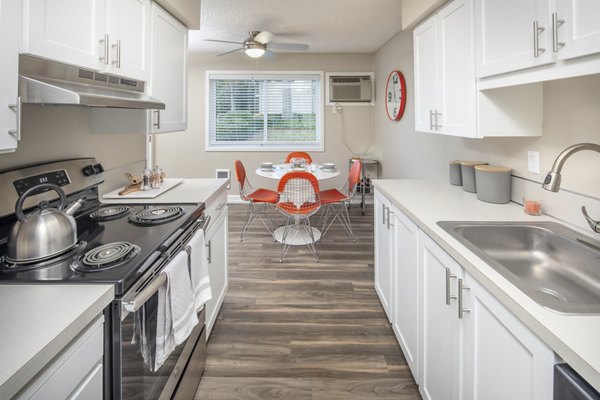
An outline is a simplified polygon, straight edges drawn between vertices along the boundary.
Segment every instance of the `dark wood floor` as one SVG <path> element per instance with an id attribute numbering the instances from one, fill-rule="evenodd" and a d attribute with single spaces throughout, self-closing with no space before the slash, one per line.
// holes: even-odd
<path id="1" fill-rule="evenodd" d="M 250 228 L 244 241 L 240 243 L 239 235 L 245 210 L 245 205 L 230 205 L 229 244 L 230 288 L 209 342 L 206 371 L 195 398 L 199 400 L 276 399 L 348 400 L 359 399 L 420 399 L 417 388 L 373 287 L 373 250 L 372 205 L 362 217 L 359 206 L 353 206 L 350 211 L 357 241 L 353 243 L 337 224 L 316 247 L 321 260 L 316 264 L 305 246 L 292 248 L 283 264 L 279 263 L 280 245 L 273 241 L 258 220 Z"/>

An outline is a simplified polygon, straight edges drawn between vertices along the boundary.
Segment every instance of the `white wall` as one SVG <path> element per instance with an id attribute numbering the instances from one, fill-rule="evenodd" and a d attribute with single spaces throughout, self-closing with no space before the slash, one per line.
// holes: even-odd
<path id="1" fill-rule="evenodd" d="M 219 57 L 209 55 L 191 54 L 189 58 L 189 99 L 188 110 L 189 120 L 188 129 L 184 132 L 155 135 L 156 161 L 170 176 L 205 178 L 214 177 L 216 169 L 232 169 L 232 193 L 237 193 L 237 185 L 233 171 L 234 162 L 237 158 L 243 161 L 248 171 L 248 176 L 253 186 L 275 187 L 275 181 L 257 177 L 253 172 L 263 161 L 279 162 L 289 152 L 242 152 L 238 151 L 220 152 L 205 152 L 206 118 L 206 70 L 240 70 L 309 71 L 342 72 L 347 71 L 366 72 L 373 71 L 373 54 L 280 54 L 271 60 L 251 59 L 242 53 Z M 371 141 L 372 119 L 373 106 L 366 107 L 344 107 L 342 114 L 333 114 L 330 107 L 326 107 L 324 114 L 325 128 L 325 152 L 310 152 L 316 162 L 335 162 L 342 172 L 347 171 L 348 160 L 352 155 L 367 152 Z M 342 186 L 347 177 L 346 173 L 342 173 L 339 178 L 323 183 L 324 187 Z M 352 151 L 346 148 L 341 139 L 343 125 Z"/>
<path id="2" fill-rule="evenodd" d="M 384 178 L 434 178 L 447 179 L 449 159 L 479 159 L 497 165 L 503 165 L 513 168 L 513 175 L 536 181 L 535 188 L 540 187 L 545 173 L 550 170 L 555 157 L 567 146 L 580 142 L 600 142 L 600 75 L 545 82 L 543 86 L 544 93 L 543 100 L 544 109 L 543 136 L 535 138 L 503 138 L 465 139 L 425 133 L 415 133 L 414 128 L 414 88 L 412 31 L 402 31 L 376 52 L 375 56 L 377 91 L 378 95 L 374 118 L 374 151 L 381 157 Z M 561 193 L 566 189 L 600 199 L 600 153 L 582 152 L 568 160 L 563 171 Z M 408 91 L 408 99 L 404 116 L 400 122 L 392 122 L 387 118 L 382 100 L 387 76 L 392 69 L 399 69 L 404 73 Z M 541 175 L 527 172 L 527 150 L 539 151 Z M 558 217 L 569 219 L 579 214 L 580 203 L 571 204 L 561 204 Z M 556 202 L 561 195 L 539 190 L 545 201 Z M 574 210 L 564 215 L 563 208 Z M 600 208 L 596 208 L 596 216 L 600 218 Z"/>
<path id="3" fill-rule="evenodd" d="M 145 158 L 145 136 L 141 134 L 91 134 L 89 127 L 89 107 L 24 105 L 22 113 L 22 139 L 15 153 L 0 154 L 0 170 L 10 169 L 17 166 L 73 158 L 92 156 L 102 163 L 106 170 L 105 178 L 106 184 L 102 185 L 101 191 L 111 190 L 125 183 L 125 172 L 140 172 L 143 167 Z"/>

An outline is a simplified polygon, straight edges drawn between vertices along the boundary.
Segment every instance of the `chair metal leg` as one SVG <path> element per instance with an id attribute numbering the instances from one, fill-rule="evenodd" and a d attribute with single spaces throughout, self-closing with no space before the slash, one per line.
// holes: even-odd
<path id="1" fill-rule="evenodd" d="M 245 220 L 241 232 L 240 241 L 242 243 L 245 230 L 247 229 L 251 221 L 252 211 L 252 202 L 249 202 L 247 209 Z"/>
<path id="2" fill-rule="evenodd" d="M 319 262 L 319 259 L 318 255 L 316 251 L 315 243 L 313 230 L 309 218 L 306 218 L 306 219 L 309 235 L 311 239 L 310 243 L 307 243 L 308 246 L 312 253 L 315 258 L 315 262 Z"/>
<path id="3" fill-rule="evenodd" d="M 290 247 L 290 244 L 286 244 L 286 240 L 292 228 L 290 224 L 290 218 L 288 217 L 285 225 L 282 237 L 282 251 L 280 261 L 280 263 L 282 263 L 286 254 Z"/>

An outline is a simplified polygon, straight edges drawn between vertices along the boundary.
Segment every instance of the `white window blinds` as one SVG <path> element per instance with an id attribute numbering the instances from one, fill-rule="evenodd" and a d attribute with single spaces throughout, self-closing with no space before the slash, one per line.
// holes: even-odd
<path id="1" fill-rule="evenodd" d="M 215 148 L 272 147 L 296 147 L 307 148 L 321 147 L 321 118 L 322 102 L 320 74 L 268 74 L 257 75 L 231 74 L 209 74 L 209 147 Z"/>

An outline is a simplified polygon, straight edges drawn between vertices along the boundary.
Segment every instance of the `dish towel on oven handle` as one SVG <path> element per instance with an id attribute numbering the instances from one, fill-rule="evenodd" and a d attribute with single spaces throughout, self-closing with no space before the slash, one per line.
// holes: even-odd
<path id="1" fill-rule="evenodd" d="M 194 235 L 188 244 L 191 250 L 190 257 L 190 273 L 195 303 L 195 309 L 197 313 L 203 307 L 205 303 L 212 299 L 212 293 L 210 284 L 206 246 L 204 230 L 200 229 Z"/>
<path id="2" fill-rule="evenodd" d="M 180 251 L 160 273 L 167 275 L 167 282 L 158 289 L 158 305 L 157 326 L 155 372 L 166 360 L 175 347 L 185 341 L 193 329 L 199 322 L 195 312 L 194 301 L 188 269 L 188 254 L 184 251 Z"/>

